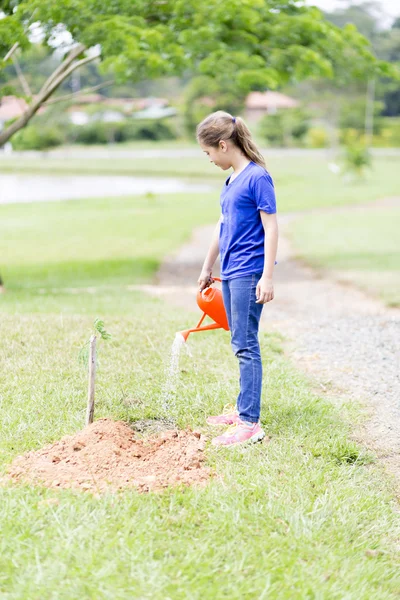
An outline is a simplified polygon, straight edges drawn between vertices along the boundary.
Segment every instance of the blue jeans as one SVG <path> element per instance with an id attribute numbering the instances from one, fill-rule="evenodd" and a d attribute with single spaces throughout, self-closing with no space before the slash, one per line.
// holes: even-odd
<path id="1" fill-rule="evenodd" d="M 222 281 L 222 288 L 224 304 L 231 333 L 231 342 L 232 348 L 239 361 L 240 377 L 240 390 L 237 401 L 237 407 L 241 420 L 254 423 L 259 421 L 260 416 L 262 377 L 262 367 L 260 349 L 258 338 L 259 322 L 264 304 L 256 304 L 256 287 L 262 273 Z"/>

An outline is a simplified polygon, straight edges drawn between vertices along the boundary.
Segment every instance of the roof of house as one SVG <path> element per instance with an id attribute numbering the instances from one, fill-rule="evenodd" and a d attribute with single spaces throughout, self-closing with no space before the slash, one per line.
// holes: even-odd
<path id="1" fill-rule="evenodd" d="M 0 120 L 4 122 L 11 119 L 21 116 L 28 106 L 24 99 L 13 96 L 4 96 L 0 98 Z"/>
<path id="2" fill-rule="evenodd" d="M 293 108 L 298 106 L 299 102 L 293 98 L 278 92 L 269 91 L 265 92 L 256 92 L 258 91 L 249 93 L 246 99 L 246 109 L 259 109 L 282 108 Z"/>

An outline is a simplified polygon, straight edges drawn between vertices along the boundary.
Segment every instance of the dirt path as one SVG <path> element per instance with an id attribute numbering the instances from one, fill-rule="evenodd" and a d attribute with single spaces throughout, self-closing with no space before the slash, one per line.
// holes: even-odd
<path id="1" fill-rule="evenodd" d="M 356 431 L 355 436 L 360 439 L 382 459 L 388 470 L 400 478 L 400 310 L 389 309 L 379 301 L 348 285 L 338 283 L 318 274 L 295 259 L 285 231 L 288 224 L 296 215 L 280 216 L 280 243 L 275 277 L 275 300 L 263 309 L 262 327 L 266 330 L 276 330 L 284 334 L 287 340 L 286 347 L 287 354 L 317 382 L 318 391 L 334 398 L 342 396 L 353 398 L 362 402 L 368 412 L 368 419 L 365 427 Z M 148 291 L 169 298 L 171 302 L 198 311 L 195 299 L 196 281 L 215 225 L 194 230 L 192 239 L 174 255 L 167 258 L 157 276 L 157 288 L 149 287 Z M 376 208 L 376 204 L 370 206 L 371 211 Z"/>

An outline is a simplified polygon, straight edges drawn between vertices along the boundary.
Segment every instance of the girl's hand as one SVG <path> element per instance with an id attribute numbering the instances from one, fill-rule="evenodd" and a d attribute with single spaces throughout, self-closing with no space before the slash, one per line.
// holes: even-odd
<path id="1" fill-rule="evenodd" d="M 213 283 L 214 283 L 214 279 L 212 278 L 212 274 L 211 270 L 203 269 L 200 275 L 198 280 L 199 290 L 200 292 L 204 289 L 208 287 Z"/>
<path id="2" fill-rule="evenodd" d="M 264 304 L 274 299 L 274 291 L 272 279 L 267 278 L 262 276 L 257 285 L 256 290 L 256 303 Z"/>

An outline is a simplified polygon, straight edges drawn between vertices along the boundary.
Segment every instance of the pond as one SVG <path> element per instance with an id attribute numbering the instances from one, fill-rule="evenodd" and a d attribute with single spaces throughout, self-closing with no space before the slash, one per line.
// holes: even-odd
<path id="1" fill-rule="evenodd" d="M 0 174 L 0 204 L 48 201 L 59 201 L 83 198 L 96 198 L 138 195 L 149 193 L 160 194 L 174 193 L 207 192 L 213 189 L 211 185 L 192 183 L 176 178 L 159 178 L 126 176 L 56 175 L 36 175 Z"/>

